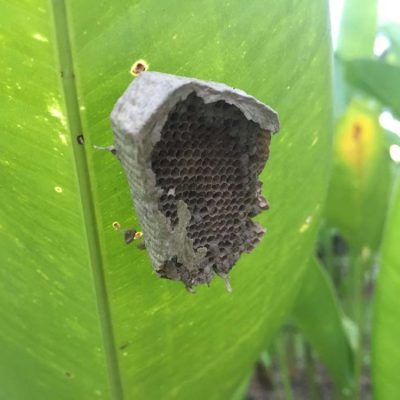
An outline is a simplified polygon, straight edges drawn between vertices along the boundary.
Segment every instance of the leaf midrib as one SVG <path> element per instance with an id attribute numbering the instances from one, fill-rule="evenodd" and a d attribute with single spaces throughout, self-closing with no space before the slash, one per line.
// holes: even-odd
<path id="1" fill-rule="evenodd" d="M 71 141 L 80 196 L 84 227 L 88 246 L 90 264 L 91 264 L 102 335 L 110 386 L 111 397 L 116 400 L 123 399 L 118 363 L 114 343 L 114 339 L 104 274 L 100 243 L 98 232 L 98 226 L 96 218 L 87 159 L 84 146 L 77 143 L 77 136 L 83 134 L 73 64 L 68 21 L 66 9 L 65 0 L 52 0 L 53 19 L 56 38 L 56 44 L 59 62 L 61 82 Z"/>

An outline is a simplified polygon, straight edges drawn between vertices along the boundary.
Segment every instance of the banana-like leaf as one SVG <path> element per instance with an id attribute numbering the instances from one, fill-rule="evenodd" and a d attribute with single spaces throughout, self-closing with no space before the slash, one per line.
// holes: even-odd
<path id="1" fill-rule="evenodd" d="M 400 333 L 400 322 L 399 318 L 400 310 L 400 302 L 399 298 L 400 284 L 400 256 L 399 247 L 400 225 L 400 181 L 398 181 L 397 190 L 397 194 L 394 195 L 391 210 L 388 215 L 387 226 L 382 246 L 382 253 L 375 300 L 374 309 L 372 344 L 372 367 L 374 387 L 374 398 L 377 400 L 394 400 L 400 398 L 400 386 L 398 381 L 400 357 L 400 348 L 398 344 Z"/>
<path id="2" fill-rule="evenodd" d="M 329 170 L 331 109 L 329 38 L 326 1 L 258 0 L 246 3 L 236 0 L 222 4 L 215 0 L 194 1 L 122 0 L 117 2 L 77 1 L 1 0 L 1 78 L 0 193 L 0 250 L 2 266 L 0 270 L 0 397 L 7 399 L 225 399 L 232 395 L 284 318 L 301 283 L 304 264 L 313 246 Z M 127 181 L 117 160 L 111 154 L 95 150 L 93 146 L 112 144 L 109 115 L 114 104 L 132 79 L 130 66 L 141 58 L 154 70 L 222 82 L 246 91 L 279 111 L 282 129 L 272 140 L 270 160 L 261 178 L 272 209 L 257 218 L 269 231 L 255 251 L 240 258 L 231 275 L 233 294 L 226 293 L 222 280 L 198 289 L 195 295 L 188 294 L 180 283 L 155 278 L 145 250 L 124 243 L 124 229 L 140 230 L 131 202 Z"/>
<path id="3" fill-rule="evenodd" d="M 400 116 L 400 99 L 398 94 L 400 86 L 400 66 L 392 65 L 381 60 L 376 60 L 363 59 L 359 60 L 354 60 L 346 63 L 346 76 L 349 82 L 354 86 L 360 89 L 366 93 L 376 98 L 385 106 L 390 107 L 397 116 Z"/>
<path id="4" fill-rule="evenodd" d="M 393 23 L 383 26 L 380 30 L 380 32 L 385 35 L 388 40 L 389 38 L 390 46 L 388 52 L 385 57 L 385 60 L 391 63 L 399 65 L 400 63 L 400 24 Z"/>
<path id="5" fill-rule="evenodd" d="M 369 108 L 365 103 L 354 102 L 349 106 L 345 115 L 339 120 L 334 141 L 334 165 L 327 200 L 326 215 L 330 224 L 338 228 L 349 243 L 357 249 L 367 247 L 373 252 L 379 248 L 384 223 L 391 184 L 391 164 L 384 135 L 379 125 L 377 113 Z"/>
<path id="6" fill-rule="evenodd" d="M 340 26 L 340 32 L 337 49 L 340 57 L 346 60 L 363 57 L 367 57 L 372 56 L 377 24 L 377 0 L 368 0 L 367 2 L 363 0 L 346 0 L 344 4 Z"/>
<path id="7" fill-rule="evenodd" d="M 370 0 L 366 2 L 362 0 L 345 0 L 341 16 L 339 36 L 334 59 L 333 75 L 334 81 L 334 113 L 335 121 L 344 114 L 349 103 L 352 93 L 344 74 L 345 72 L 343 60 L 351 60 L 355 58 L 366 57 L 370 57 L 373 53 L 373 49 L 376 31 L 377 7 L 377 0 Z M 360 12 L 361 7 L 363 11 Z"/>
<path id="8" fill-rule="evenodd" d="M 292 314 L 294 320 L 317 353 L 330 372 L 339 390 L 343 394 L 348 394 L 352 391 L 353 357 L 350 342 L 343 324 L 344 314 L 329 276 L 316 259 L 312 257 L 309 261 L 305 272 L 303 284 L 297 298 Z"/>

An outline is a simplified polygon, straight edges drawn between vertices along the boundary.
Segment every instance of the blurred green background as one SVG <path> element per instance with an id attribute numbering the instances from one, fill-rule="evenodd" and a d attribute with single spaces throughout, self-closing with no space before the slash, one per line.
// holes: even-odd
<path id="1" fill-rule="evenodd" d="M 330 11 L 334 66 L 333 81 L 335 130 L 333 140 L 333 164 L 327 198 L 314 255 L 311 260 L 291 315 L 271 346 L 262 356 L 254 373 L 247 399 L 323 399 L 340 398 L 363 399 L 400 399 L 399 364 L 400 304 L 398 296 L 400 292 L 400 195 L 398 179 L 400 156 L 400 2 L 388 0 L 344 0 L 340 1 L 330 0 Z"/>

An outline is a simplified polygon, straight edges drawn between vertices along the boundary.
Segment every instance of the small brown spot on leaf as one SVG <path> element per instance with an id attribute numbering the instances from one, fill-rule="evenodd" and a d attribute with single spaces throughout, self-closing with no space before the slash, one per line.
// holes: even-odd
<path id="1" fill-rule="evenodd" d="M 148 64 L 143 60 L 137 60 L 132 66 L 130 72 L 133 76 L 138 76 L 140 73 L 145 71 L 148 70 Z"/>
<path id="2" fill-rule="evenodd" d="M 121 227 L 118 221 L 114 221 L 112 224 L 113 229 L 115 230 L 119 230 Z"/>
<path id="3" fill-rule="evenodd" d="M 136 232 L 134 229 L 129 229 L 124 232 L 124 239 L 126 244 L 130 244 L 134 239 Z"/>
<path id="4" fill-rule="evenodd" d="M 76 139 L 77 139 L 77 143 L 81 145 L 85 144 L 84 143 L 84 137 L 81 133 L 80 135 L 78 135 Z"/>
<path id="5" fill-rule="evenodd" d="M 142 238 L 143 234 L 142 232 L 138 231 L 137 231 L 134 236 L 134 240 L 138 240 L 138 239 Z"/>
<path id="6" fill-rule="evenodd" d="M 353 139 L 356 141 L 358 141 L 360 138 L 362 134 L 362 128 L 360 124 L 356 123 L 354 123 L 353 128 Z"/>

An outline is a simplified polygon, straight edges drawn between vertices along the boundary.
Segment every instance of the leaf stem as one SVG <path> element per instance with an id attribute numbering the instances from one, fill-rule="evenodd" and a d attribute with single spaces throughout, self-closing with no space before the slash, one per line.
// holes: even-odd
<path id="1" fill-rule="evenodd" d="M 52 5 L 57 47 L 64 99 L 72 145 L 79 188 L 83 216 L 90 259 L 97 298 L 101 329 L 103 337 L 104 348 L 107 364 L 111 395 L 113 399 L 118 400 L 123 398 L 117 357 L 114 345 L 114 338 L 103 269 L 97 223 L 85 150 L 82 141 L 77 139 L 82 136 L 82 130 L 78 99 L 73 64 L 73 60 L 69 35 L 69 28 L 65 0 L 52 0 Z"/>
<path id="2" fill-rule="evenodd" d="M 280 370 L 281 379 L 284 395 L 285 400 L 294 400 L 294 396 L 292 391 L 290 373 L 288 364 L 287 351 L 286 347 L 287 341 L 284 333 L 282 332 L 279 336 L 277 342 L 277 351 L 278 359 Z"/>
<path id="3" fill-rule="evenodd" d="M 308 398 L 311 400 L 317 400 L 320 398 L 317 387 L 316 382 L 316 377 L 317 377 L 315 365 L 315 361 L 313 357 L 311 348 L 308 343 L 304 343 L 305 349 L 305 359 L 306 369 L 308 388 Z"/>
<path id="4" fill-rule="evenodd" d="M 361 252 L 356 251 L 351 256 L 351 265 L 352 269 L 351 284 L 352 306 L 351 312 L 353 320 L 358 328 L 357 345 L 354 357 L 354 399 L 360 399 L 361 393 L 361 388 L 360 388 L 363 365 L 363 358 L 364 350 L 363 346 L 364 330 L 364 301 L 363 297 L 364 277 L 364 273 L 367 262 L 364 258 Z"/>

